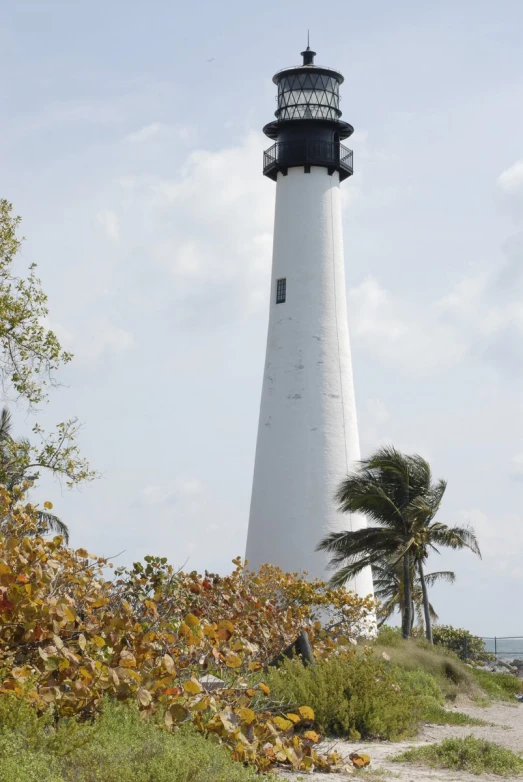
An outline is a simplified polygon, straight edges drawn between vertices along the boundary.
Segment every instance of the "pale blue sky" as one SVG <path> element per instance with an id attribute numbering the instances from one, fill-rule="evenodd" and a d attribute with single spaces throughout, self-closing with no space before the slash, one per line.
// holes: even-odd
<path id="1" fill-rule="evenodd" d="M 509 604 L 522 587 L 523 399 L 523 61 L 520 50 L 523 9 L 521 2 L 330 2 L 207 3 L 21 1 L 2 5 L 0 191 L 24 218 L 24 261 L 36 260 L 50 299 L 51 323 L 77 358 L 61 376 L 68 387 L 57 392 L 42 416 L 48 424 L 75 413 L 86 423 L 81 438 L 84 452 L 105 476 L 94 485 L 69 494 L 47 482 L 41 490 L 71 527 L 73 543 L 129 561 L 150 553 L 167 554 L 175 564 L 221 571 L 244 550 L 265 342 L 274 184 L 261 176 L 262 128 L 274 112 L 273 72 L 298 61 L 309 26 L 318 61 L 343 71 L 343 117 L 354 125 L 355 176 L 343 185 L 349 311 L 363 452 L 384 441 L 421 452 L 450 483 L 441 516 L 448 524 L 468 520 L 476 526 L 485 555 L 482 563 L 466 553 L 433 562 L 457 569 L 458 585 L 433 593 L 441 619 L 486 634 L 523 634 L 523 624 Z M 20 428 L 31 421 L 19 410 Z"/>

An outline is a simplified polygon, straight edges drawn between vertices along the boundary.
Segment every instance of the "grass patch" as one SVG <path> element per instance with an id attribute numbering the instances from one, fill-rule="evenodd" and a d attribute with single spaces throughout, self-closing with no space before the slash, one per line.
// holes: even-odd
<path id="1" fill-rule="evenodd" d="M 395 762 L 417 763 L 434 768 L 449 769 L 457 771 L 466 771 L 475 774 L 489 773 L 501 776 L 511 776 L 523 772 L 523 759 L 510 750 L 504 748 L 492 742 L 478 739 L 472 736 L 460 739 L 448 739 L 438 744 L 415 748 L 393 758 Z"/>
<path id="2" fill-rule="evenodd" d="M 464 694 L 472 698 L 481 694 L 479 684 L 473 676 L 472 670 L 459 661 L 457 657 L 443 648 L 429 645 L 419 641 L 412 640 L 394 639 L 394 644 L 385 646 L 379 643 L 374 647 L 376 654 L 386 652 L 395 664 L 408 671 L 423 671 L 434 677 L 445 697 L 451 700 L 455 699 L 458 694 Z"/>
<path id="3" fill-rule="evenodd" d="M 484 720 L 470 716 L 462 712 L 447 710 L 437 703 L 432 704 L 428 703 L 424 710 L 424 720 L 426 722 L 438 725 L 462 725 L 485 726 L 490 724 Z"/>
<path id="4" fill-rule="evenodd" d="M 492 699 L 497 700 L 501 700 L 514 702 L 514 696 L 522 693 L 522 683 L 519 678 L 509 673 L 496 673 L 472 668 L 471 671 L 474 678 L 483 691 Z"/>
<path id="5" fill-rule="evenodd" d="M 0 782 L 102 782 L 212 782 L 255 782 L 259 777 L 255 771 L 233 761 L 228 751 L 190 729 L 183 729 L 173 735 L 151 721 L 143 721 L 136 708 L 107 703 L 93 726 L 79 725 L 73 720 L 63 720 L 56 731 L 46 719 L 38 718 L 26 704 L 9 699 L 9 704 L 3 695 L 0 711 Z"/>

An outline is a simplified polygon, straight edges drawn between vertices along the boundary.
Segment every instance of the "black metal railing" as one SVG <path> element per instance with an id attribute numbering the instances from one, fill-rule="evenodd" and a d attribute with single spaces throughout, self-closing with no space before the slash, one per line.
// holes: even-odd
<path id="1" fill-rule="evenodd" d="M 278 171 L 285 171 L 290 167 L 303 166 L 307 168 L 311 166 L 323 166 L 332 171 L 337 170 L 340 174 L 340 179 L 344 179 L 353 174 L 353 152 L 338 142 L 332 141 L 302 139 L 285 142 L 277 142 L 270 148 L 264 152 L 263 173 L 271 178 L 276 179 Z"/>

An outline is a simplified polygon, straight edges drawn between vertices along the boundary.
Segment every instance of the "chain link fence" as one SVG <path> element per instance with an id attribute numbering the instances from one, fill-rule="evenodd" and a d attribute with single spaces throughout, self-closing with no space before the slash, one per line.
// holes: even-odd
<path id="1" fill-rule="evenodd" d="M 482 637 L 485 647 L 485 651 L 493 655 L 498 659 L 523 659 L 523 636 L 515 636 L 511 637 Z M 465 648 L 465 657 L 467 657 Z"/>

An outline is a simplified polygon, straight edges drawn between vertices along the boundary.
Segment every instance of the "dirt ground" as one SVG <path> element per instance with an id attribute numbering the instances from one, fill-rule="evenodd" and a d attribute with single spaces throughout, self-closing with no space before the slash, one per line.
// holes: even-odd
<path id="1" fill-rule="evenodd" d="M 339 753 L 344 757 L 355 751 L 368 753 L 372 759 L 369 773 L 359 771 L 358 778 L 363 780 L 367 777 L 370 782 L 386 782 L 390 779 L 400 782 L 474 782 L 492 780 L 499 782 L 500 778 L 489 775 L 476 776 L 468 773 L 433 769 L 407 764 L 398 764 L 390 761 L 390 757 L 412 747 L 435 743 L 449 737 L 464 737 L 471 734 L 497 743 L 518 753 L 523 753 L 523 704 L 496 703 L 484 708 L 469 703 L 462 702 L 456 704 L 455 709 L 493 724 L 486 726 L 440 726 L 427 724 L 415 740 L 392 743 L 388 742 L 363 742 L 359 743 L 340 741 L 325 743 L 324 748 L 335 746 Z M 289 772 L 279 772 L 279 776 L 282 781 L 313 780 L 317 782 L 354 782 L 355 778 L 354 774 L 331 774 L 327 775 L 316 773 L 311 775 Z"/>

